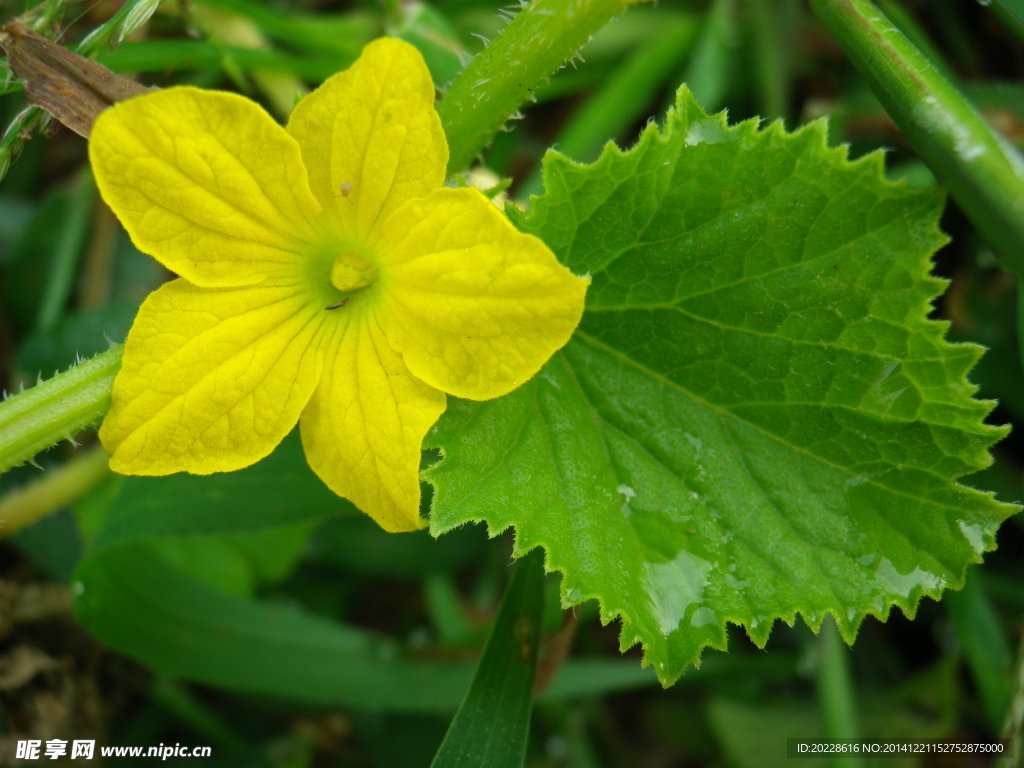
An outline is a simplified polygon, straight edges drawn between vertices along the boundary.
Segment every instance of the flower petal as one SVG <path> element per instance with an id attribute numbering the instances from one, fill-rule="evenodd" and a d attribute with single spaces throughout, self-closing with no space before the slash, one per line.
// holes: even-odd
<path id="1" fill-rule="evenodd" d="M 483 195 L 472 189 L 440 189 L 425 198 L 407 203 L 383 224 L 379 240 L 374 245 L 381 258 L 381 313 L 388 318 L 387 334 L 413 374 L 431 386 L 463 398 L 483 400 L 504 394 L 528 380 L 569 338 L 581 319 L 588 279 L 575 277 L 538 238 L 519 232 Z"/>
<path id="2" fill-rule="evenodd" d="M 269 454 L 296 423 L 318 381 L 321 368 L 318 331 L 326 312 L 310 307 L 286 288 L 261 286 L 237 289 L 200 289 L 181 279 L 165 284 L 144 301 L 128 336 L 122 368 L 114 383 L 111 408 L 100 430 L 100 439 L 111 456 L 111 469 L 125 474 L 162 475 L 180 471 L 202 474 L 240 469 Z"/>
<path id="3" fill-rule="evenodd" d="M 101 194 L 124 225 L 137 247 L 194 284 L 209 286 L 236 286 L 254 284 L 295 260 L 296 243 L 308 235 L 321 210 L 312 195 L 298 145 L 293 138 L 254 102 L 233 94 L 182 87 L 153 92 L 117 104 L 101 113 L 93 128 L 89 144 L 90 158 Z"/>
<path id="4" fill-rule="evenodd" d="M 345 225 L 366 236 L 377 222 L 408 200 L 424 195 L 444 182 L 449 149 L 434 104 L 434 85 L 421 55 L 413 46 L 394 38 L 383 38 L 366 45 L 359 59 L 347 70 L 331 77 L 296 106 L 286 128 L 300 143 L 314 192 L 326 210 L 336 210 Z"/>
<path id="5" fill-rule="evenodd" d="M 422 439 L 445 409 L 445 394 L 425 385 L 409 374 L 399 355 L 392 350 L 372 311 L 349 312 L 346 323 L 337 326 L 332 342 L 325 341 L 325 363 L 321 382 L 301 417 L 300 426 L 304 449 L 311 467 L 333 491 L 351 500 L 385 529 L 393 532 L 414 530 L 423 526 L 419 516 L 420 493 L 419 474 Z"/>

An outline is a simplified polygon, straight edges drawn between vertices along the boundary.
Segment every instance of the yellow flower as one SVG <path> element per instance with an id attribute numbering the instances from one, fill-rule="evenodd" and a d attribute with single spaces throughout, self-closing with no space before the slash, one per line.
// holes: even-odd
<path id="1" fill-rule="evenodd" d="M 497 397 L 524 383 L 566 342 L 580 320 L 587 281 L 570 274 L 539 239 L 520 233 L 476 190 L 442 188 L 449 151 L 434 104 L 434 87 L 419 52 L 397 39 L 384 38 L 368 45 L 357 62 L 301 101 L 284 129 L 252 101 L 227 93 L 177 87 L 134 98 L 104 111 L 93 128 L 89 152 L 99 189 L 136 244 L 180 276 L 146 298 L 127 338 L 124 361 L 100 435 L 115 471 L 128 474 L 208 473 L 240 469 L 268 455 L 298 421 L 308 463 L 333 491 L 350 499 L 388 531 L 419 528 L 419 464 L 423 437 L 445 409 L 446 393 L 475 400 Z"/>

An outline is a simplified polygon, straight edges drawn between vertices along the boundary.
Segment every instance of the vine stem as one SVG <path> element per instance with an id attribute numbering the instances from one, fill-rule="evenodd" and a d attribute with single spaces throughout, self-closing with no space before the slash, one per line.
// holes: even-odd
<path id="1" fill-rule="evenodd" d="M 0 403 L 0 474 L 12 467 L 32 460 L 35 455 L 64 439 L 71 439 L 81 430 L 99 422 L 109 409 L 111 387 L 121 364 L 122 354 L 121 344 L 116 346 L 32 387 L 12 395 Z"/>
<path id="2" fill-rule="evenodd" d="M 1024 158 L 996 132 L 954 86 L 870 0 L 810 0 L 811 7 L 868 82 L 893 120 L 1001 259 L 1004 266 L 1019 276 L 1024 275 L 1024 252 L 1019 245 L 1024 241 Z"/>
<path id="3" fill-rule="evenodd" d="M 451 150 L 448 171 L 449 176 L 468 167 L 497 133 L 525 102 L 532 100 L 535 89 L 575 55 L 591 36 L 634 0 L 532 0 L 516 14 L 502 31 L 462 71 L 447 90 L 438 107 Z"/>

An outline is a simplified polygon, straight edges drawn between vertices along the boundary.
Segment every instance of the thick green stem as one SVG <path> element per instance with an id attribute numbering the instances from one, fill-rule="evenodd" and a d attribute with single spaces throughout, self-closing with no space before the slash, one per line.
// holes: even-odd
<path id="1" fill-rule="evenodd" d="M 1024 276 L 1024 159 L 1005 139 L 995 132 L 973 107 L 912 44 L 869 0 L 810 0 L 813 10 L 834 36 L 869 83 L 896 124 L 998 254 L 1007 269 Z"/>
<path id="2" fill-rule="evenodd" d="M 12 467 L 30 460 L 37 454 L 64 439 L 72 438 L 78 431 L 100 421 L 109 408 L 111 387 L 121 364 L 122 348 L 118 345 L 50 379 L 9 397 L 0 404 L 0 474 Z"/>
<path id="3" fill-rule="evenodd" d="M 533 98 L 534 90 L 577 53 L 589 38 L 629 4 L 629 0 L 531 0 L 459 75 L 448 89 L 438 107 L 451 150 L 448 171 L 449 176 L 468 167 L 506 122 L 524 103 Z"/>

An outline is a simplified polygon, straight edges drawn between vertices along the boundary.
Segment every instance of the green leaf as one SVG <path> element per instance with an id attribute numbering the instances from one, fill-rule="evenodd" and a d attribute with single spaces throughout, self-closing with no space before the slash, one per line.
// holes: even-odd
<path id="1" fill-rule="evenodd" d="M 74 575 L 75 612 L 83 625 L 106 645 L 167 675 L 304 704 L 413 712 L 445 712 L 455 709 L 468 687 L 473 667 L 465 662 L 415 658 L 386 637 L 309 613 L 293 605 L 248 598 L 257 587 L 283 578 L 305 550 L 310 529 L 326 521 L 338 529 L 318 545 L 329 548 L 347 538 L 384 561 L 410 559 L 397 572 L 418 575 L 464 565 L 478 538 L 470 530 L 439 544 L 413 535 L 399 537 L 384 533 L 364 517 L 345 517 L 355 508 L 329 491 L 308 468 L 296 434 L 291 434 L 269 457 L 242 471 L 204 476 L 176 475 L 158 478 L 116 477 L 78 505 L 78 519 L 89 549 Z M 566 699 L 645 684 L 623 664 L 569 663 L 549 691 L 550 699 Z"/>
<path id="2" fill-rule="evenodd" d="M 325 706 L 345 705 L 417 712 L 443 711 L 454 707 L 468 683 L 471 667 L 463 663 L 422 661 L 396 657 L 396 648 L 382 637 L 305 613 L 293 607 L 258 602 L 220 593 L 169 564 L 146 546 L 131 545 L 107 549 L 102 556 L 87 559 L 78 569 L 75 585 L 75 613 L 81 622 L 110 647 L 167 674 L 249 693 Z"/>
<path id="3" fill-rule="evenodd" d="M 328 490 L 307 467 L 297 433 L 291 433 L 267 458 L 241 471 L 203 476 L 195 476 L 182 473 L 161 477 L 125 477 L 104 519 L 96 544 L 99 549 L 134 540 L 173 536 L 189 536 L 249 532 L 299 523 L 323 520 L 334 515 L 355 513 L 354 507 Z"/>
<path id="4" fill-rule="evenodd" d="M 165 560 L 180 570 L 222 592 L 242 596 L 251 596 L 259 586 L 276 583 L 286 578 L 304 554 L 313 526 L 311 522 L 280 527 L 207 537 L 172 537 L 155 540 L 146 544 Z"/>
<path id="5" fill-rule="evenodd" d="M 162 477 L 138 477 L 116 478 L 109 488 L 80 505 L 80 521 L 91 543 L 90 558 L 101 557 L 108 548 L 141 542 L 190 575 L 229 594 L 249 595 L 260 585 L 284 579 L 304 553 L 313 527 L 326 519 L 356 512 L 351 503 L 334 495 L 309 470 L 296 433 L 292 433 L 267 458 L 239 472 L 199 476 L 180 474 Z"/>
<path id="6" fill-rule="evenodd" d="M 485 521 L 493 534 L 515 526 L 517 554 L 543 545 L 549 568 L 563 573 L 563 605 L 598 599 L 603 621 L 621 620 L 621 648 L 643 643 L 646 661 L 668 685 L 708 647 L 725 648 L 727 622 L 744 626 L 753 641 L 763 646 L 777 617 L 791 624 L 799 612 L 814 629 L 831 613 L 849 643 L 867 613 L 884 618 L 894 604 L 912 616 L 921 597 L 961 586 L 965 567 L 993 547 L 995 530 L 1016 509 L 955 481 L 990 464 L 988 448 L 1006 432 L 982 422 L 994 404 L 975 400 L 966 375 L 982 349 L 944 341 L 945 324 L 926 319 L 943 282 L 929 275 L 930 256 L 945 240 L 936 227 L 943 200 L 937 192 L 888 183 L 878 153 L 850 163 L 844 148 L 828 149 L 823 122 L 788 135 L 777 122 L 760 131 L 756 120 L 729 127 L 723 115 L 708 117 L 684 89 L 661 129 L 652 125 L 629 153 L 610 145 L 595 164 L 584 167 L 551 152 L 545 160 L 546 192 L 521 226 L 544 239 L 572 270 L 594 276 L 583 321 L 573 340 L 528 384 L 504 398 L 484 403 L 452 402 L 429 441 L 445 455 L 427 474 L 435 489 L 430 528 L 435 535 L 469 521 Z"/>
<path id="7" fill-rule="evenodd" d="M 535 551 L 518 564 L 502 600 L 501 606 L 468 692 L 453 720 L 430 768 L 453 768 L 459 766 L 487 766 L 491 768 L 516 768 L 523 765 L 527 744 L 539 631 L 543 608 L 543 559 L 541 551 Z"/>

